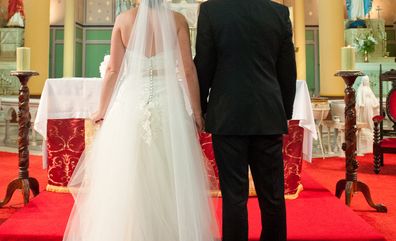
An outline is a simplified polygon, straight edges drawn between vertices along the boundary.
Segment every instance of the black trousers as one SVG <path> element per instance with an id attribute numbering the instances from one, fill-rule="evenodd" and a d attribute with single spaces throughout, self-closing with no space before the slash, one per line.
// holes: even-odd
<path id="1" fill-rule="evenodd" d="M 220 184 L 223 200 L 223 241 L 248 241 L 248 214 L 247 205 L 249 189 L 248 167 L 250 167 L 255 185 L 261 211 L 262 231 L 260 241 L 286 241 L 286 212 L 284 196 L 284 169 L 282 153 L 282 135 L 260 136 L 235 136 L 213 135 L 213 146 L 216 160 L 219 172 Z"/>

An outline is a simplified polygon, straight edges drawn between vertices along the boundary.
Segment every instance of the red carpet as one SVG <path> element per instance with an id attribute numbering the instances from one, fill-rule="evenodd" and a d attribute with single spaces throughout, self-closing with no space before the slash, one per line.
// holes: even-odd
<path id="1" fill-rule="evenodd" d="M 386 239 L 390 241 L 396 241 L 396 191 L 395 187 L 396 181 L 396 155 L 389 155 L 385 155 L 384 161 L 385 165 L 381 170 L 379 175 L 374 174 L 373 169 L 373 155 L 367 155 L 363 157 L 358 157 L 360 164 L 358 175 L 358 179 L 369 185 L 374 202 L 386 205 L 388 209 L 388 213 L 379 213 L 375 212 L 369 207 L 361 193 L 356 194 L 352 200 L 352 204 L 351 207 L 356 213 L 377 230 L 385 235 Z M 304 163 L 303 170 L 322 185 L 326 187 L 334 196 L 336 183 L 339 179 L 344 178 L 345 162 L 344 158 L 328 158 L 324 159 L 318 158 L 319 159 L 314 159 L 312 164 Z"/>
<path id="2" fill-rule="evenodd" d="M 346 240 L 353 240 L 357 241 L 370 240 L 386 240 L 361 218 L 310 177 L 307 173 L 303 173 L 303 182 L 305 189 L 299 199 L 287 202 L 288 220 L 288 240 L 335 240 L 339 241 Z M 37 198 L 33 199 L 29 205 L 15 214 L 0 226 L 0 241 L 29 241 L 62 240 L 62 236 L 73 201 L 70 195 L 54 193 L 42 192 Z M 251 199 L 249 203 L 250 227 L 250 240 L 255 241 L 259 240 L 260 220 L 257 199 Z M 36 175 L 40 180 L 43 186 L 45 179 L 39 178 L 39 173 L 45 177 L 42 170 L 36 173 L 33 169 L 40 170 L 40 158 L 32 158 L 32 176 Z M 4 181 L 5 172 L 2 170 L 11 170 L 12 165 L 8 169 L 4 169 L 3 161 L 4 154 L 0 153 L 2 158 L 0 162 L 1 177 L 0 188 L 2 192 L 12 175 Z M 309 166 L 309 173 L 314 172 L 313 168 Z M 4 209 L 0 209 L 1 214 Z M 17 201 L 17 195 L 14 200 Z M 366 211 L 369 208 L 364 207 Z"/>

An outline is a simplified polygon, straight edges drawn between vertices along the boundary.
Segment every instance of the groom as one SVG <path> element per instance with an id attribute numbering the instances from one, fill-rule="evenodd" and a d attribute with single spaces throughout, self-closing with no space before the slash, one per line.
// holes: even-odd
<path id="1" fill-rule="evenodd" d="M 266 0 L 210 0 L 201 4 L 198 25 L 195 62 L 200 84 L 202 110 L 206 118 L 206 130 L 213 134 L 213 145 L 219 172 L 220 183 L 223 199 L 223 241 L 248 241 L 248 226 L 247 203 L 249 191 L 248 166 L 250 166 L 258 197 L 262 218 L 262 228 L 261 241 L 271 241 L 286 240 L 286 215 L 284 195 L 284 179 L 282 151 L 282 135 L 288 131 L 287 120 L 291 119 L 296 85 L 296 68 L 291 26 L 288 7 Z"/>

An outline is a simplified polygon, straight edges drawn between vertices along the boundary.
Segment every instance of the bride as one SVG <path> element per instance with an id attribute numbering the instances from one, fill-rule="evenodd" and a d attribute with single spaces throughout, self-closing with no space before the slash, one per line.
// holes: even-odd
<path id="1" fill-rule="evenodd" d="M 191 54 L 188 25 L 183 16 L 169 10 L 166 5 L 166 0 L 142 0 L 138 9 L 133 9 L 120 15 L 117 19 L 113 31 L 111 45 L 111 60 L 103 83 L 99 109 L 92 119 L 101 126 L 96 135 L 93 143 L 81 159 L 68 186 L 76 200 L 64 236 L 64 241 L 213 241 L 217 235 L 217 228 L 210 200 L 201 149 L 197 137 L 197 131 L 203 131 L 203 122 L 200 105 L 198 81 Z"/>

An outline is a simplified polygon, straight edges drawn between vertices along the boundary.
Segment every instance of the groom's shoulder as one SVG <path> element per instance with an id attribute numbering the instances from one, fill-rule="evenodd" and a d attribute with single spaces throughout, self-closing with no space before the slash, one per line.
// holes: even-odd
<path id="1" fill-rule="evenodd" d="M 226 0 L 207 0 L 209 1 L 202 2 L 200 6 L 202 7 L 200 8 L 205 8 L 209 7 L 209 8 L 213 7 L 220 6 L 226 2 Z"/>
<path id="2" fill-rule="evenodd" d="M 283 14 L 288 14 L 289 12 L 288 7 L 286 7 L 286 6 L 276 2 L 272 1 L 270 1 L 270 5 L 276 10 Z"/>
<path id="3" fill-rule="evenodd" d="M 206 15 L 209 15 L 209 13 L 216 13 L 218 8 L 216 5 L 218 5 L 219 0 L 209 0 L 201 3 L 199 8 L 200 10 L 200 12 L 205 12 Z"/>

